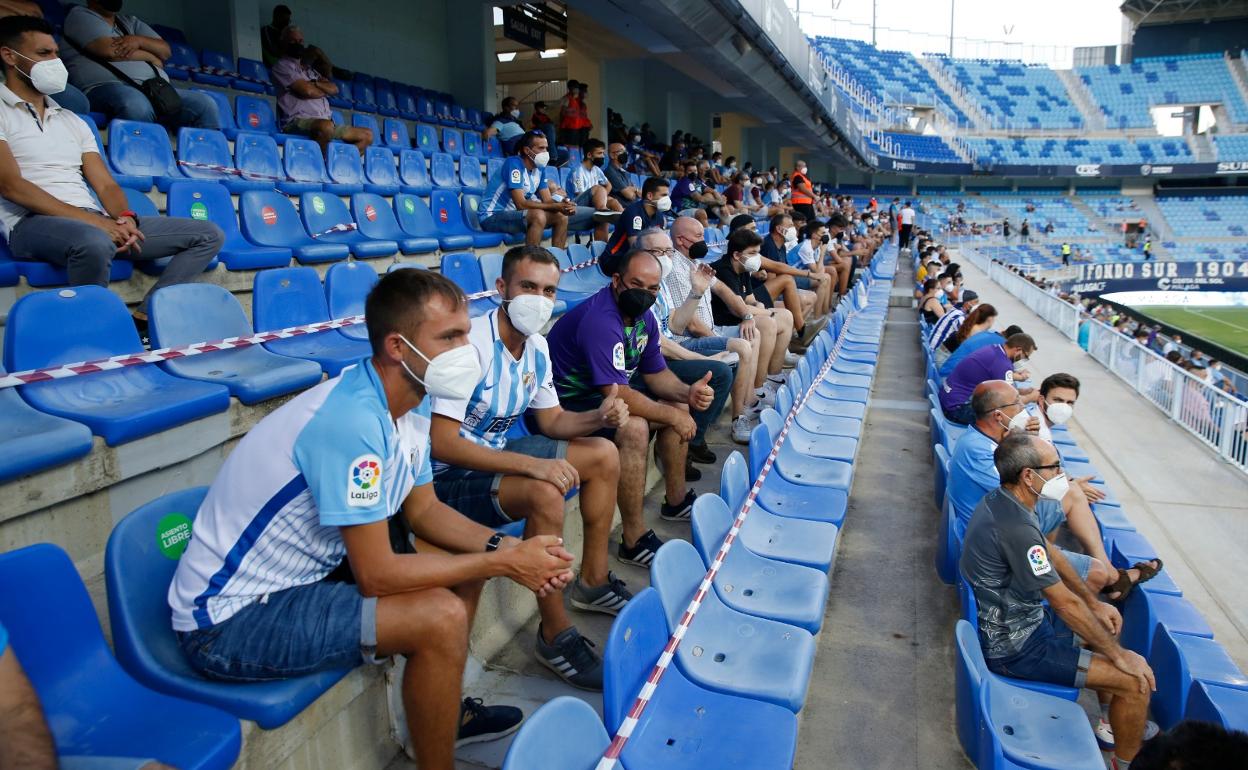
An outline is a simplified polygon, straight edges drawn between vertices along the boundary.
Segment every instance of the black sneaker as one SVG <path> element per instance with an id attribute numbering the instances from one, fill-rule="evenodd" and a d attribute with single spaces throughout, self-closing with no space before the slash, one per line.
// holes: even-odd
<path id="1" fill-rule="evenodd" d="M 714 452 L 709 449 L 707 445 L 703 444 L 690 444 L 688 450 L 688 457 L 692 462 L 700 464 L 715 464 L 717 461 L 717 457 Z"/>
<path id="2" fill-rule="evenodd" d="M 607 583 L 601 586 L 591 587 L 585 586 L 579 574 L 572 587 L 566 591 L 571 605 L 579 610 L 601 612 L 612 615 L 618 614 L 632 597 L 632 593 L 626 588 L 626 583 L 609 571 Z"/>
<path id="3" fill-rule="evenodd" d="M 694 491 L 689 490 L 683 500 L 679 503 L 675 505 L 670 505 L 665 502 L 661 507 L 660 514 L 661 518 L 668 521 L 685 522 L 690 521 L 692 506 L 697 496 Z"/>
<path id="4" fill-rule="evenodd" d="M 461 721 L 456 742 L 457 747 L 474 743 L 490 741 L 506 736 L 516 731 L 524 719 L 524 714 L 520 709 L 510 706 L 485 706 L 481 698 L 465 698 L 461 705 Z"/>
<path id="5" fill-rule="evenodd" d="M 623 562 L 636 565 L 641 567 L 648 568 L 653 560 L 658 550 L 664 542 L 651 530 L 647 530 L 631 548 L 627 546 L 621 541 L 618 547 L 618 558 Z"/>
<path id="6" fill-rule="evenodd" d="M 687 458 L 685 470 L 685 477 L 686 481 L 692 482 L 700 480 L 702 477 L 702 472 L 694 466 L 691 459 Z"/>
<path id="7" fill-rule="evenodd" d="M 571 627 L 557 635 L 551 644 L 547 644 L 542 637 L 540 624 L 535 650 L 538 660 L 567 683 L 580 689 L 592 691 L 603 691 L 603 669 L 601 657 L 593 650 L 593 642 L 579 634 L 575 627 Z"/>

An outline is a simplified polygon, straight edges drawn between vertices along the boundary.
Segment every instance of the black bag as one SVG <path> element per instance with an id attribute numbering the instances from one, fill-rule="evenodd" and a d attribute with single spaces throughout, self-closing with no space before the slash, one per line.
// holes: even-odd
<path id="1" fill-rule="evenodd" d="M 142 81 L 137 81 L 129 76 L 109 61 L 96 56 L 66 36 L 65 38 L 78 52 L 103 66 L 114 74 L 120 81 L 137 89 L 147 98 L 153 109 L 157 122 L 173 124 L 181 114 L 182 100 L 176 89 L 169 81 L 162 77 L 154 64 L 148 63 L 153 72 L 153 77 Z M 116 24 L 124 34 L 130 34 L 118 18 Z"/>

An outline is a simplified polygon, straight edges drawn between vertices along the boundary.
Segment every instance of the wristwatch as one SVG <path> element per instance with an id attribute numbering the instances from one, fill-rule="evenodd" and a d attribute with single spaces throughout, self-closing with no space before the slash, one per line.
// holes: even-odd
<path id="1" fill-rule="evenodd" d="M 495 532 L 489 539 L 486 544 L 485 549 L 486 552 L 492 552 L 498 549 L 504 537 L 503 533 Z"/>
<path id="2" fill-rule="evenodd" d="M 752 313 L 748 313 L 741 317 L 741 321 L 748 321 L 753 320 L 754 316 Z"/>

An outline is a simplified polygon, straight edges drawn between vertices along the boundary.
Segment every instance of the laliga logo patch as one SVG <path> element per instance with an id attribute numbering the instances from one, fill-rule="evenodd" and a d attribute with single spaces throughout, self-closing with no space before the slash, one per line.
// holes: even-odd
<path id="1" fill-rule="evenodd" d="M 511 184 L 520 184 L 522 179 L 521 171 L 518 169 L 513 169 L 511 173 Z"/>
<path id="2" fill-rule="evenodd" d="M 351 507 L 371 507 L 381 499 L 382 467 L 381 461 L 378 456 L 370 454 L 358 457 L 350 463 L 348 475 L 347 494 L 347 504 Z"/>
<path id="3" fill-rule="evenodd" d="M 1051 566 L 1047 556 L 1047 552 L 1043 546 L 1035 545 L 1029 549 L 1027 556 L 1029 565 L 1034 575 L 1039 576 L 1045 575 L 1051 573 Z"/>
<path id="4" fill-rule="evenodd" d="M 624 344 L 621 342 L 617 342 L 613 348 L 612 353 L 613 364 L 616 369 L 620 371 L 625 371 L 626 369 Z"/>

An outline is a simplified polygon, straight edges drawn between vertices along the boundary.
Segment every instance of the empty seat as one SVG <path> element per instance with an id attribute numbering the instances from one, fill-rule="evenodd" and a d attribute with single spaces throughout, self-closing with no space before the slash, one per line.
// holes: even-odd
<path id="1" fill-rule="evenodd" d="M 383 123 L 384 144 L 396 151 L 411 149 L 411 142 L 407 126 L 404 121 L 393 118 L 387 118 Z"/>
<path id="2" fill-rule="evenodd" d="M 764 558 L 742 547 L 738 540 L 729 551 L 714 582 L 719 598 L 733 609 L 755 616 L 769 618 L 801 627 L 815 634 L 820 628 L 827 594 L 827 575 L 818 570 Z M 706 564 L 712 563 L 718 556 L 722 542 L 730 530 L 733 519 L 724 500 L 714 494 L 702 494 L 694 502 L 692 524 L 694 543 Z"/>
<path id="3" fill-rule="evenodd" d="M 469 251 L 443 254 L 441 262 L 441 273 L 453 281 L 467 294 L 482 292 L 486 289 L 477 257 Z M 469 312 L 472 317 L 484 314 L 496 305 L 490 298 L 469 299 Z"/>
<path id="4" fill-rule="evenodd" d="M 319 144 L 310 139 L 292 137 L 284 144 L 283 161 L 284 174 L 296 184 L 278 185 L 284 192 L 293 193 L 292 186 L 300 192 L 321 191 L 328 180 L 321 148 Z"/>
<path id="5" fill-rule="evenodd" d="M 432 153 L 440 151 L 440 144 L 437 135 L 437 131 L 435 127 L 422 123 L 416 124 L 416 148 L 427 156 Z"/>
<path id="6" fill-rule="evenodd" d="M 161 364 L 165 370 L 180 377 L 223 385 L 243 403 L 252 404 L 309 387 L 321 381 L 322 369 L 314 363 L 275 354 L 258 345 L 216 351 L 172 359 Z M 154 347 L 178 347 L 200 342 L 252 336 L 253 329 L 237 299 L 224 287 L 203 283 L 186 283 L 162 288 L 151 298 L 149 314 L 151 339 Z"/>
<path id="7" fill-rule="evenodd" d="M 233 107 L 227 95 L 223 92 L 215 89 L 199 88 L 191 88 L 192 92 L 206 95 L 213 100 L 217 107 L 220 126 L 222 132 L 228 140 L 233 141 L 240 130 L 235 117 Z"/>
<path id="8" fill-rule="evenodd" d="M 263 271 L 256 274 L 253 286 L 253 312 L 257 331 L 267 331 L 322 322 L 330 320 L 325 292 L 315 270 L 306 266 Z M 342 369 L 370 355 L 371 349 L 367 342 L 348 338 L 338 331 L 333 329 L 264 343 L 266 348 L 279 354 L 315 361 L 332 377 L 340 373 Z"/>
<path id="9" fill-rule="evenodd" d="M 772 468 L 772 473 L 793 484 L 849 491 L 852 481 L 852 464 L 848 462 L 809 456 L 802 453 L 786 440 L 781 446 Z M 775 410 L 767 409 L 763 413 L 772 415 L 761 421 L 751 432 L 750 449 L 751 473 L 757 478 L 762 462 L 771 451 L 779 432 L 777 425 L 780 419 Z"/>
<path id="10" fill-rule="evenodd" d="M 449 154 L 442 152 L 433 152 L 430 156 L 430 177 L 435 188 L 450 190 L 459 193 L 460 185 L 456 170 L 454 158 Z"/>
<path id="11" fill-rule="evenodd" d="M 228 190 L 217 182 L 197 181 L 176 182 L 170 186 L 167 199 L 168 215 L 211 221 L 219 226 L 225 235 L 225 242 L 217 257 L 228 269 L 237 270 L 287 266 L 293 254 L 289 248 L 257 246 L 246 241 L 239 230 L 238 220 Z"/>
<path id="12" fill-rule="evenodd" d="M 278 128 L 272 104 L 265 98 L 254 96 L 238 95 L 235 100 L 235 112 L 237 124 L 240 130 L 255 131 L 274 135 L 278 134 Z M 276 142 L 283 143 L 284 139 L 275 138 Z"/>
<path id="13" fill-rule="evenodd" d="M 392 240 L 373 240 L 364 235 L 356 228 L 337 232 L 337 228 L 355 226 L 354 221 L 345 203 L 338 196 L 327 193 L 305 193 L 300 200 L 300 214 L 307 232 L 317 241 L 328 243 L 338 243 L 348 245 L 353 256 L 360 258 L 391 256 L 398 252 L 398 244 Z"/>
<path id="14" fill-rule="evenodd" d="M 440 241 L 437 227 L 429 208 L 422 199 L 414 195 L 401 193 L 393 198 L 393 208 L 401 228 L 410 235 L 423 238 L 433 238 Z M 461 238 L 459 243 L 466 243 Z"/>
<path id="15" fill-rule="evenodd" d="M 359 112 L 354 112 L 351 118 L 352 126 L 369 130 L 372 135 L 371 146 L 387 146 L 383 140 L 381 127 L 379 125 L 375 116 L 370 114 Z"/>
<path id="16" fill-rule="evenodd" d="M 169 622 L 168 589 L 185 543 L 177 544 L 179 536 L 189 535 L 207 487 L 197 487 L 163 495 L 125 516 L 114 528 L 108 541 L 104 565 L 112 632 L 118 660 L 130 675 L 157 691 L 215 706 L 271 730 L 289 721 L 347 673 L 349 669 L 327 671 L 303 677 L 267 682 L 232 683 L 204 679 L 188 665 Z"/>
<path id="17" fill-rule="evenodd" d="M 241 729 L 237 719 L 221 710 L 153 692 L 132 679 L 110 654 L 87 590 L 67 554 L 57 546 L 44 543 L 0 554 L 0 621 L 8 630 L 11 646 L 37 694 L 59 754 L 92 757 L 147 757 L 187 770 L 224 770 L 232 766 L 241 749 Z"/>
<path id="18" fill-rule="evenodd" d="M 1185 718 L 1189 720 L 1211 722 L 1232 730 L 1248 731 L 1248 691 L 1198 681 L 1192 684 L 1185 711 Z"/>
<path id="19" fill-rule="evenodd" d="M 400 183 L 394 153 L 387 147 L 369 147 L 366 151 L 364 162 L 366 188 L 370 192 L 386 196 L 392 196 L 400 191 Z"/>
<path id="20" fill-rule="evenodd" d="M 596 712 L 586 702 L 570 696 L 559 696 L 547 702 L 526 719 L 510 745 L 501 770 L 548 770 L 552 768 L 563 770 L 594 770 L 610 742 L 610 738 Z"/>
<path id="21" fill-rule="evenodd" d="M 422 237 L 409 234 L 401 228 L 391 206 L 379 195 L 372 193 L 357 193 L 351 197 L 351 213 L 359 228 L 359 232 L 368 239 L 395 241 L 400 252 L 406 255 L 429 253 L 438 250 L 438 239 L 433 236 Z M 409 196 L 400 201 L 396 200 L 395 206 L 405 207 L 410 204 L 414 211 L 415 205 Z M 430 231 L 434 231 L 431 218 L 428 223 Z M 426 217 L 430 217 L 426 207 L 424 211 Z"/>
<path id="22" fill-rule="evenodd" d="M 232 78 L 237 74 L 234 70 L 233 64 L 225 54 L 204 49 L 200 54 L 200 65 L 197 71 L 191 71 L 191 81 L 223 88 L 230 88 Z"/>
<path id="23" fill-rule="evenodd" d="M 483 177 L 480 160 L 473 155 L 464 154 L 460 160 L 460 180 L 463 186 L 463 193 L 478 195 L 483 194 L 486 181 Z"/>
<path id="24" fill-rule="evenodd" d="M 711 691 L 693 684 L 677 666 L 668 666 L 660 686 L 655 688 L 621 755 L 624 767 L 675 770 L 702 770 L 739 767 L 754 770 L 792 768 L 796 747 L 796 718 L 792 711 L 774 704 Z M 606 727 L 612 732 L 618 730 L 647 681 L 669 638 L 662 602 L 653 587 L 637 593 L 613 623 L 604 654 L 604 707 Z"/>
<path id="25" fill-rule="evenodd" d="M 259 93 L 273 93 L 274 89 L 268 68 L 260 61 L 239 56 L 237 63 L 239 78 L 233 79 L 233 85 L 237 90 L 252 91 Z"/>
<path id="26" fill-rule="evenodd" d="M 1162 627 L 1173 633 L 1213 638 L 1213 631 L 1199 610 L 1182 597 L 1133 590 L 1121 607 L 1123 623 L 1120 638 L 1121 645 L 1138 653 L 1148 660 L 1152 654 L 1152 643 L 1158 628 Z"/>
<path id="27" fill-rule="evenodd" d="M 399 156 L 399 174 L 400 188 L 402 192 L 428 197 L 432 190 L 432 184 L 429 178 L 427 162 L 423 153 L 418 150 L 402 150 Z"/>
<path id="28" fill-rule="evenodd" d="M 224 387 L 179 379 L 152 365 L 139 365 L 20 386 L 22 398 L 41 411 L 83 423 L 112 446 L 158 432 L 229 408 L 229 393 Z M 18 300 L 10 310 L 5 329 L 4 364 L 11 371 L 35 369 L 144 351 L 126 304 L 106 287 L 82 286 L 71 289 L 33 293 Z"/>
<path id="29" fill-rule="evenodd" d="M 451 128 L 444 128 L 442 131 L 442 148 L 444 152 L 455 158 L 459 157 L 461 153 L 462 135 L 459 130 Z"/>
<path id="30" fill-rule="evenodd" d="M 278 189 L 287 194 L 296 194 L 311 189 L 320 189 L 320 184 L 288 181 L 282 167 L 282 161 L 274 138 L 270 135 L 252 131 L 239 131 L 234 141 L 234 164 L 242 173 L 243 178 L 263 179 L 274 182 Z"/>
<path id="31" fill-rule="evenodd" d="M 1184 718 L 1184 711 L 1194 682 L 1201 682 L 1248 691 L 1248 677 L 1238 667 L 1219 643 L 1212 639 L 1171 632 L 1159 625 L 1155 632 L 1150 661 L 1156 683 L 1156 691 L 1152 694 L 1151 711 L 1158 725 L 1163 729 L 1169 729 Z"/>
<path id="32" fill-rule="evenodd" d="M 37 411 L 24 401 L 14 388 L 2 388 L 0 392 L 0 482 L 6 482 L 62 464 L 86 455 L 91 451 L 93 443 L 91 431 L 83 424 Z"/>
<path id="33" fill-rule="evenodd" d="M 333 265 L 326 274 L 325 289 L 331 317 L 336 319 L 364 315 L 366 298 L 379 279 L 378 275 L 370 266 L 357 262 L 348 262 Z M 366 325 L 361 323 L 340 328 L 341 333 L 351 339 L 369 340 Z"/>
<path id="34" fill-rule="evenodd" d="M 167 133 L 163 127 L 153 123 L 115 119 L 109 124 L 109 158 L 115 168 L 122 174 L 143 177 L 151 177 L 163 193 L 173 181 L 184 177 L 177 169 Z"/>
<path id="35" fill-rule="evenodd" d="M 171 78 L 185 81 L 190 79 L 191 73 L 199 68 L 199 60 L 193 49 L 184 40 L 176 41 L 169 38 L 165 38 L 170 47 L 171 54 L 164 64 L 164 68 Z"/>
<path id="36" fill-rule="evenodd" d="M 479 135 L 473 131 L 464 131 L 462 137 L 462 151 L 464 155 L 476 157 L 479 161 L 483 149 Z"/>
<path id="37" fill-rule="evenodd" d="M 803 705 L 815 653 L 814 639 L 810 633 L 794 626 L 740 613 L 725 605 L 712 590 L 701 601 L 696 615 L 676 652 L 676 661 L 682 672 L 698 685 L 716 691 L 771 702 L 797 713 Z M 676 627 L 696 594 L 707 569 L 695 548 L 686 540 L 670 540 L 660 548 L 651 565 L 651 585 L 660 595 L 670 629 Z"/>
<path id="38" fill-rule="evenodd" d="M 364 184 L 363 168 L 360 154 L 354 146 L 331 140 L 326 151 L 326 167 L 329 182 L 325 185 L 325 190 L 335 195 L 348 195 L 366 190 L 377 192 Z"/>
<path id="39" fill-rule="evenodd" d="M 468 248 L 495 248 L 503 242 L 503 234 L 475 231 L 469 227 L 461 210 L 458 196 L 453 190 L 435 189 L 431 194 L 430 205 L 439 234 L 439 239 L 443 249 Z"/>
<path id="40" fill-rule="evenodd" d="M 178 167 L 185 178 L 209 180 L 221 183 L 232 193 L 238 194 L 247 189 L 272 189 L 276 182 L 269 180 L 246 179 L 236 174 L 226 136 L 221 131 L 183 127 L 178 132 Z M 167 184 L 162 190 L 168 192 Z"/>
<path id="41" fill-rule="evenodd" d="M 259 246 L 291 249 L 296 259 L 302 263 L 328 262 L 346 259 L 350 249 L 344 244 L 327 242 L 311 238 L 305 230 L 294 206 L 286 196 L 272 191 L 247 191 L 241 196 L 239 204 L 239 216 L 242 232 L 248 241 Z"/>

